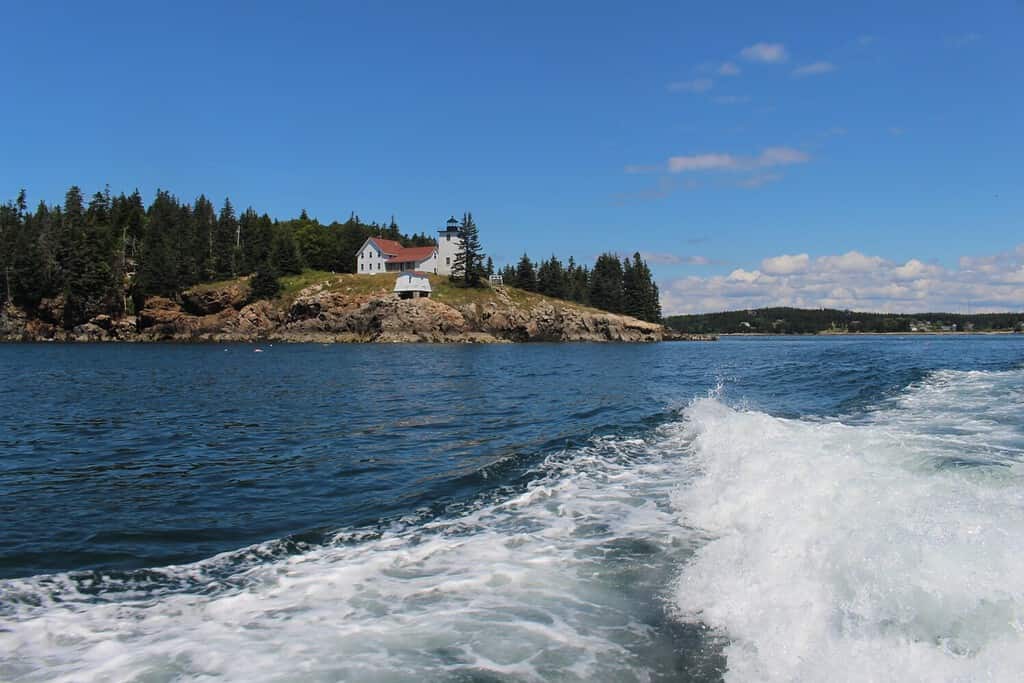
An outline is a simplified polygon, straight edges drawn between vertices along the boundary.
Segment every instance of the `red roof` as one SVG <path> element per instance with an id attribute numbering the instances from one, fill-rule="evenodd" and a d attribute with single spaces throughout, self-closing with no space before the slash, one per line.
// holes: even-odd
<path id="1" fill-rule="evenodd" d="M 426 260 L 432 256 L 436 248 L 432 246 L 420 247 L 404 247 L 396 241 L 376 237 L 372 237 L 371 240 L 388 256 L 387 260 L 390 262 L 400 263 L 405 262 L 416 262 Z"/>

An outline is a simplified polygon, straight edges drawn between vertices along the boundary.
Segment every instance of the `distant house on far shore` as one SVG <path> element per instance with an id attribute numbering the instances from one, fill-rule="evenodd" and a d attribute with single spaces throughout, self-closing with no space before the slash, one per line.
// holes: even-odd
<path id="1" fill-rule="evenodd" d="M 393 291 L 402 299 L 421 298 L 429 298 L 432 288 L 427 274 L 422 272 L 411 271 L 402 273 L 397 277 Z"/>

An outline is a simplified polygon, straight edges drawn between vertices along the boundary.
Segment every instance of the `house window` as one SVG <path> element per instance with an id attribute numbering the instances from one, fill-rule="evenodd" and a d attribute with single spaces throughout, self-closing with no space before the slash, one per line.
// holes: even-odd
<path id="1" fill-rule="evenodd" d="M 446 257 L 446 265 L 450 265 L 451 261 L 450 257 Z"/>
<path id="2" fill-rule="evenodd" d="M 451 235 L 450 237 L 450 235 L 446 235 L 446 241 L 450 242 Z"/>
<path id="3" fill-rule="evenodd" d="M 373 271 L 373 264 L 372 261 L 369 265 L 369 270 Z"/>

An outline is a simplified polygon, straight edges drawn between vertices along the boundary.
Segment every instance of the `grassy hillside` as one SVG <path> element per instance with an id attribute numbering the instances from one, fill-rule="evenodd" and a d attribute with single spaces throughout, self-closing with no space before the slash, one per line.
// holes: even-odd
<path id="1" fill-rule="evenodd" d="M 289 306 L 302 290 L 313 285 L 323 285 L 326 290 L 356 295 L 387 295 L 392 292 L 395 281 L 395 273 L 373 275 L 340 274 L 314 270 L 307 270 L 298 275 L 288 275 L 280 278 L 282 289 L 276 300 L 283 306 Z M 446 276 L 429 274 L 432 290 L 431 298 L 441 303 L 453 306 L 472 304 L 482 305 L 486 303 L 499 301 L 497 292 L 489 286 L 475 289 L 456 286 Z M 512 287 L 505 286 L 504 291 L 514 304 L 528 310 L 543 302 L 594 312 L 602 311 L 575 303 L 548 297 Z M 202 284 L 192 288 L 194 291 L 211 290 L 243 282 L 239 279 Z"/>

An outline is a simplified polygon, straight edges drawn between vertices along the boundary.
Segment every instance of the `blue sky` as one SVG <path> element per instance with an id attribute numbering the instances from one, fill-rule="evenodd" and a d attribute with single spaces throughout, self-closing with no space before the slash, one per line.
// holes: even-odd
<path id="1" fill-rule="evenodd" d="M 396 218 L 406 231 L 432 230 L 451 214 L 473 210 L 487 250 L 501 263 L 523 253 L 589 259 L 606 250 L 647 254 L 662 287 L 667 313 L 773 304 L 836 305 L 887 310 L 1024 308 L 1024 3 L 1006 2 L 719 3 L 481 2 L 411 3 L 6 3 L 0 53 L 0 187 L 7 198 L 25 186 L 33 200 L 59 201 L 68 185 L 152 193 L 164 187 L 189 200 L 201 192 L 285 218 L 305 209 L 326 223 L 355 211 L 366 220 Z"/>

